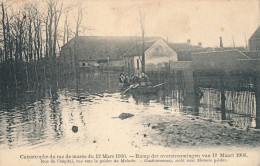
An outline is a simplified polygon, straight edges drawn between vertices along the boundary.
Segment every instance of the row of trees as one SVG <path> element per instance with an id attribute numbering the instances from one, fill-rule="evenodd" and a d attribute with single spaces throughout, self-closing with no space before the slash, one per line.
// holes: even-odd
<path id="1" fill-rule="evenodd" d="M 70 4 L 64 5 L 62 1 L 54 0 L 48 0 L 44 2 L 34 2 L 20 3 L 17 1 L 11 3 L 5 2 L 1 2 L 1 12 L 2 16 L 0 25 L 2 33 L 0 33 L 0 51 L 1 87 L 5 88 L 7 87 L 22 88 L 26 87 L 29 92 L 32 86 L 36 86 L 49 81 L 55 81 L 58 76 L 62 74 L 60 69 L 61 64 L 58 60 L 61 47 L 73 37 L 77 37 L 78 36 L 83 13 L 82 6 L 79 2 L 75 5 Z M 73 24 L 74 21 L 74 26 L 68 26 Z"/>

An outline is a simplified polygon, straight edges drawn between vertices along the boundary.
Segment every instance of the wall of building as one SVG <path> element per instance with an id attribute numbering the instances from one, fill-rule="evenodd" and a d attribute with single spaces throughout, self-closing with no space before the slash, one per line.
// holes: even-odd
<path id="1" fill-rule="evenodd" d="M 94 60 L 88 60 L 90 61 L 85 60 L 87 61 L 79 61 L 79 67 L 84 67 L 82 68 L 87 67 L 98 67 L 99 66 L 98 62 Z"/>
<path id="2" fill-rule="evenodd" d="M 146 50 L 145 54 L 145 58 L 146 64 L 150 64 L 151 63 L 156 65 L 157 64 L 172 61 L 178 61 L 177 53 L 170 47 L 169 46 L 163 39 L 159 39 L 161 40 L 156 41 L 150 48 Z"/>
<path id="3" fill-rule="evenodd" d="M 168 46 L 168 45 L 164 40 L 160 39 L 161 40 L 156 41 L 152 46 L 145 51 L 145 60 L 146 70 L 151 70 L 157 68 L 165 67 L 165 64 L 169 64 L 169 62 L 176 62 L 178 61 L 177 54 L 172 48 Z M 132 60 L 135 71 L 139 71 L 141 70 L 141 66 L 142 56 L 140 55 L 136 55 L 138 56 L 134 56 Z"/>
<path id="4" fill-rule="evenodd" d="M 250 58 L 237 50 L 227 50 L 229 51 L 216 52 L 206 53 L 202 53 L 192 54 L 191 58 L 192 60 L 192 67 L 193 69 L 206 70 L 236 70 L 240 69 L 236 62 L 239 59 L 248 59 Z"/>
<path id="5" fill-rule="evenodd" d="M 249 49 L 252 51 L 256 50 L 260 50 L 260 38 L 252 38 L 254 39 L 250 39 L 249 42 Z"/>

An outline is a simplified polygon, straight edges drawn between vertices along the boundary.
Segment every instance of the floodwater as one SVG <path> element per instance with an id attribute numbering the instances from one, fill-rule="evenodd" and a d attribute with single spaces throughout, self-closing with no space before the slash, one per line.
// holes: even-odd
<path id="1" fill-rule="evenodd" d="M 58 83 L 58 88 L 49 85 L 42 89 L 20 94 L 16 100 L 6 100 L 0 102 L 0 149 L 7 149 L 24 148 L 35 149 L 43 147 L 54 148 L 72 147 L 117 148 L 140 148 L 154 145 L 164 147 L 217 146 L 251 146 L 256 147 L 260 146 L 259 135 L 259 108 L 257 108 L 256 87 L 254 78 L 242 76 L 234 76 L 230 77 L 195 75 L 191 71 L 175 72 L 164 74 L 156 72 L 149 73 L 152 84 L 165 83 L 155 94 L 148 94 L 123 93 L 118 84 L 119 73 L 80 73 L 80 80 L 68 79 Z M 129 113 L 135 115 L 126 119 L 118 118 L 121 113 Z M 71 129 L 75 126 L 77 131 Z"/>

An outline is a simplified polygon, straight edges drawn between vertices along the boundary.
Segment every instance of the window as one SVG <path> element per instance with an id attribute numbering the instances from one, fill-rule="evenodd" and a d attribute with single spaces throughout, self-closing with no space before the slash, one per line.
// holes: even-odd
<path id="1" fill-rule="evenodd" d="M 137 69 L 139 69 L 139 59 L 137 59 Z"/>
<path id="2" fill-rule="evenodd" d="M 85 63 L 82 63 L 83 68 L 85 65 L 86 67 Z"/>

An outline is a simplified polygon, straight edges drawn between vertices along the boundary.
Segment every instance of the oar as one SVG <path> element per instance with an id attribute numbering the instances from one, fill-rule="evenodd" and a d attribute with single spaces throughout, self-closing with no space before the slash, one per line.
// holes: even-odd
<path id="1" fill-rule="evenodd" d="M 159 84 L 158 84 L 152 87 L 154 87 L 154 88 L 162 85 L 166 83 L 161 83 Z"/>
<path id="2" fill-rule="evenodd" d="M 130 87 L 126 89 L 123 93 L 125 93 L 129 90 L 134 87 L 135 88 L 140 85 L 138 83 L 137 85 L 133 86 L 135 85 L 130 85 Z"/>

